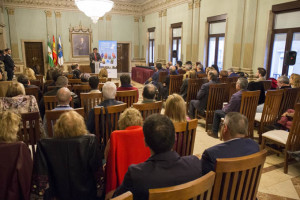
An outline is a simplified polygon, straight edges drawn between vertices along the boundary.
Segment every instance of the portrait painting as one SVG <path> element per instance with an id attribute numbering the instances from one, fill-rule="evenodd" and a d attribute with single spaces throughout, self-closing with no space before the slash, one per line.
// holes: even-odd
<path id="1" fill-rule="evenodd" d="M 72 33 L 72 52 L 72 56 L 75 57 L 80 57 L 89 56 L 90 50 L 90 43 L 91 43 L 90 39 L 90 35 L 88 32 L 87 34 L 83 33 Z"/>

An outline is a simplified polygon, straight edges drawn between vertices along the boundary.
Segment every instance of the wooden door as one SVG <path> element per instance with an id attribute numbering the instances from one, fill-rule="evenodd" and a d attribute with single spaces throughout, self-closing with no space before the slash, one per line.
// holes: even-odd
<path id="1" fill-rule="evenodd" d="M 117 68 L 118 72 L 129 72 L 129 43 L 118 43 L 117 46 Z"/>
<path id="2" fill-rule="evenodd" d="M 42 42 L 24 42 L 25 50 L 26 62 L 26 66 L 32 68 L 33 66 L 38 65 L 39 67 L 40 74 L 44 74 L 44 63 L 43 50 L 43 46 Z"/>

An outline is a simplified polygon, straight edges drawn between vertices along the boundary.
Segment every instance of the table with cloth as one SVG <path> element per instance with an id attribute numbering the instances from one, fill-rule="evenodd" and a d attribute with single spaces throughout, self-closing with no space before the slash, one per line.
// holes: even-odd
<path id="1" fill-rule="evenodd" d="M 143 84 L 154 74 L 154 70 L 146 68 L 140 67 L 133 67 L 132 70 L 132 80 L 137 82 Z"/>

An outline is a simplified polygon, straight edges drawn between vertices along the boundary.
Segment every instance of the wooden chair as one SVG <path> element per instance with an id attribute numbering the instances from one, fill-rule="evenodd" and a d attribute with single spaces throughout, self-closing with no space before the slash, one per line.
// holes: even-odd
<path id="1" fill-rule="evenodd" d="M 55 81 L 51 80 L 46 80 L 45 83 L 45 85 L 49 85 L 53 83 Z"/>
<path id="2" fill-rule="evenodd" d="M 180 93 L 180 88 L 182 84 L 183 80 L 183 75 L 170 75 L 169 93 L 169 95 L 173 94 L 174 93 Z"/>
<path id="3" fill-rule="evenodd" d="M 229 88 L 228 91 L 229 92 L 228 95 L 228 103 L 231 98 L 233 94 L 237 92 L 236 87 L 236 82 L 229 82 L 227 86 Z"/>
<path id="4" fill-rule="evenodd" d="M 98 78 L 98 74 L 94 73 L 90 73 L 90 76 L 97 76 Z"/>
<path id="5" fill-rule="evenodd" d="M 236 83 L 237 81 L 240 77 L 228 77 L 228 81 L 232 83 Z"/>
<path id="6" fill-rule="evenodd" d="M 81 105 L 84 109 L 85 113 L 85 120 L 86 118 L 87 120 L 89 111 L 97 105 L 102 101 L 102 93 L 80 93 Z"/>
<path id="7" fill-rule="evenodd" d="M 25 91 L 26 95 L 31 95 L 35 96 L 37 102 L 39 102 L 39 89 L 37 88 L 25 88 Z"/>
<path id="8" fill-rule="evenodd" d="M 201 79 L 189 79 L 188 82 L 188 87 L 187 91 L 186 104 L 188 110 L 190 102 L 190 101 L 196 99 L 197 94 L 203 84 L 208 82 L 208 80 L 204 78 L 199 78 Z"/>
<path id="9" fill-rule="evenodd" d="M 182 69 L 178 69 L 178 73 L 179 75 L 183 75 L 187 72 L 186 71 Z"/>
<path id="10" fill-rule="evenodd" d="M 113 131 L 118 129 L 118 122 L 120 114 L 127 108 L 127 104 L 125 103 L 123 104 L 111 106 L 106 107 L 106 109 L 103 107 L 96 107 L 94 108 L 95 120 L 95 134 L 97 138 L 98 138 L 100 143 L 102 143 L 106 145 L 110 137 L 110 135 Z M 99 116 L 103 115 L 102 116 L 102 117 Z"/>
<path id="11" fill-rule="evenodd" d="M 197 199 L 206 200 L 210 200 L 211 198 L 212 189 L 214 184 L 215 174 L 214 172 L 209 172 L 209 173 L 202 177 L 192 181 L 179 185 L 169 187 L 154 189 L 150 189 L 149 192 L 149 200 L 173 200 L 175 199 L 180 200 Z"/>
<path id="12" fill-rule="evenodd" d="M 253 137 L 253 133 L 255 116 L 260 94 L 260 91 L 248 91 L 242 93 L 242 97 L 240 109 L 240 113 L 246 116 L 248 120 L 248 134 L 246 137 L 254 138 Z"/>
<path id="13" fill-rule="evenodd" d="M 18 135 L 18 137 L 19 141 L 23 141 L 27 146 L 31 146 L 32 153 L 33 157 L 34 160 L 36 151 L 35 146 L 40 139 L 40 133 L 41 135 L 40 129 L 40 125 L 39 121 L 40 117 L 39 112 L 30 112 L 28 113 L 22 113 L 21 115 L 22 121 L 22 125 L 19 130 Z"/>
<path id="14" fill-rule="evenodd" d="M 226 84 L 222 84 L 224 83 L 220 84 L 211 84 L 209 87 L 209 93 L 208 98 L 206 111 L 205 116 L 200 116 L 200 118 L 204 118 L 206 121 L 206 125 L 205 127 L 207 132 L 208 128 L 208 125 L 213 123 L 213 119 L 215 110 L 221 110 L 223 105 L 224 96 Z M 197 114 L 196 115 L 197 117 Z"/>
<path id="15" fill-rule="evenodd" d="M 137 91 L 135 90 L 128 90 L 126 91 L 117 91 L 116 93 L 116 97 L 115 99 L 119 101 L 121 101 L 125 103 L 127 103 L 127 107 L 129 108 L 130 107 L 135 103 L 138 101 L 137 96 Z"/>
<path id="16" fill-rule="evenodd" d="M 58 104 L 56 96 L 44 96 L 44 100 L 45 108 L 46 112 L 47 110 L 51 110 L 54 109 L 57 105 Z M 74 102 L 72 98 L 72 101 L 70 103 L 71 107 L 75 108 L 74 107 Z"/>
<path id="17" fill-rule="evenodd" d="M 36 75 L 36 80 L 39 80 L 42 84 L 43 82 L 44 77 L 43 79 L 44 76 L 42 75 Z"/>
<path id="18" fill-rule="evenodd" d="M 279 111 L 282 98 L 283 94 L 283 90 L 268 90 L 266 94 L 266 97 L 264 105 L 263 112 L 261 113 L 256 113 L 255 118 L 255 122 L 259 124 L 258 134 L 259 136 L 259 143 L 261 143 L 262 139 L 262 134 L 264 130 L 264 127 L 275 124 L 277 119 L 278 119 L 278 111 Z"/>
<path id="19" fill-rule="evenodd" d="M 287 88 L 285 89 L 284 90 L 283 97 L 282 99 L 281 106 L 279 110 L 278 115 L 279 117 L 285 112 L 289 109 L 293 109 L 300 94 L 300 88 Z"/>
<path id="20" fill-rule="evenodd" d="M 47 123 L 47 133 L 50 138 L 52 138 L 54 134 L 53 127 L 54 126 L 56 121 L 60 116 L 62 114 L 69 111 L 73 111 L 71 110 L 60 110 L 56 111 L 50 110 L 46 110 L 45 117 L 46 115 Z M 72 109 L 81 115 L 83 118 L 84 116 L 84 109 L 82 108 Z"/>
<path id="21" fill-rule="evenodd" d="M 263 149 L 265 148 L 274 152 L 278 154 L 283 154 L 284 158 L 284 173 L 288 173 L 288 162 L 290 158 L 289 152 L 299 151 L 300 149 L 300 104 L 295 105 L 295 111 L 293 119 L 293 123 L 291 128 L 289 132 L 282 130 L 275 130 L 269 131 L 263 134 L 262 137 L 262 145 L 261 145 Z M 280 147 L 281 147 L 285 148 L 281 151 L 277 149 L 272 148 L 272 146 L 266 146 L 267 143 L 271 143 L 275 144 Z"/>
<path id="22" fill-rule="evenodd" d="M 166 71 L 160 71 L 159 76 L 159 80 L 157 81 L 163 83 L 166 79 L 167 75 L 168 77 L 168 72 Z"/>
<path id="23" fill-rule="evenodd" d="M 129 191 L 125 193 L 123 193 L 123 194 L 111 199 L 112 200 L 133 200 L 133 194 Z"/>
<path id="24" fill-rule="evenodd" d="M 92 88 L 88 85 L 73 85 L 73 92 L 79 96 L 80 96 L 80 93 L 88 93 L 91 89 Z"/>
<path id="25" fill-rule="evenodd" d="M 197 78 L 206 78 L 207 76 L 208 75 L 204 73 L 202 74 L 197 74 Z"/>
<path id="26" fill-rule="evenodd" d="M 59 87 L 56 86 L 48 86 L 47 89 L 47 91 L 50 91 L 55 89 Z M 66 87 L 71 91 L 72 91 L 72 87 L 73 86 L 69 85 Z"/>
<path id="27" fill-rule="evenodd" d="M 174 123 L 175 130 L 176 134 L 176 138 L 175 143 L 173 147 L 173 150 L 177 152 L 180 156 L 184 156 L 193 155 L 194 145 L 196 133 L 197 126 L 198 124 L 198 120 L 196 119 L 194 119 L 188 122 L 180 122 Z"/>
<path id="28" fill-rule="evenodd" d="M 80 85 L 81 83 L 81 79 L 69 79 L 68 82 L 68 84 L 72 86 L 75 85 Z"/>
<path id="29" fill-rule="evenodd" d="M 267 91 L 271 89 L 272 81 L 270 80 L 266 80 L 264 81 L 260 81 L 262 82 L 264 86 L 264 90 Z"/>
<path id="30" fill-rule="evenodd" d="M 38 86 L 42 92 L 43 90 L 43 82 L 41 82 L 41 81 L 37 79 L 38 80 L 30 80 L 30 84 L 33 85 Z"/>
<path id="31" fill-rule="evenodd" d="M 134 108 L 135 108 L 140 111 L 142 116 L 144 120 L 149 116 L 152 114 L 157 113 L 161 114 L 162 105 L 162 101 L 156 101 L 158 102 L 148 103 L 140 103 L 142 104 L 135 103 L 131 106 Z"/>
<path id="32" fill-rule="evenodd" d="M 220 83 L 228 83 L 229 82 L 228 77 L 223 77 L 219 79 Z"/>
<path id="33" fill-rule="evenodd" d="M 255 200 L 259 185 L 264 163 L 266 159 L 267 151 L 263 150 L 263 151 L 250 155 L 241 157 L 233 158 L 227 158 L 217 159 L 215 173 L 216 171 L 215 184 L 214 182 L 213 193 L 211 199 L 223 199 L 221 200 L 230 199 L 240 199 Z"/>
<path id="34" fill-rule="evenodd" d="M 104 83 L 99 83 L 99 90 L 102 91 L 102 86 L 103 88 Z M 117 88 L 119 87 L 119 83 L 118 82 L 114 82 Z"/>

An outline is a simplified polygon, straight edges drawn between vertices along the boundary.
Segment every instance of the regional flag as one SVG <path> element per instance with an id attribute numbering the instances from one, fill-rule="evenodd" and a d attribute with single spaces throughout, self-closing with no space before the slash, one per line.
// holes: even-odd
<path id="1" fill-rule="evenodd" d="M 54 65 L 56 66 L 57 64 L 57 54 L 55 48 L 56 50 L 55 45 L 55 39 L 53 34 L 53 50 L 52 48 L 53 53 L 52 51 Z"/>
<path id="2" fill-rule="evenodd" d="M 63 58 L 63 54 L 61 41 L 61 37 L 59 35 L 58 49 L 58 63 L 61 67 L 62 66 L 64 62 Z"/>
<path id="3" fill-rule="evenodd" d="M 54 67 L 53 58 L 52 53 L 50 40 L 48 35 L 48 62 L 50 66 L 50 67 Z"/>

